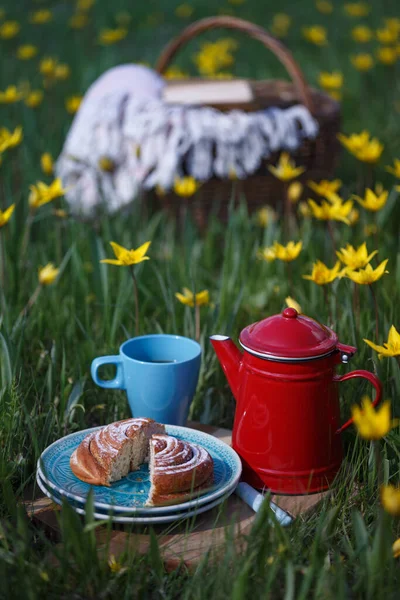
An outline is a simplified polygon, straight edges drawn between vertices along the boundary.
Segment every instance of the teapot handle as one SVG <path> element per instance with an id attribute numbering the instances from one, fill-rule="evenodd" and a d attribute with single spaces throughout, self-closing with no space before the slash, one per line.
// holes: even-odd
<path id="1" fill-rule="evenodd" d="M 375 408 L 380 401 L 382 394 L 382 384 L 380 380 L 372 373 L 368 371 L 364 370 L 356 370 L 341 376 L 338 375 L 334 377 L 334 381 L 340 382 L 355 378 L 365 378 L 372 384 L 376 391 L 376 395 L 375 399 L 372 404 Z M 353 418 L 351 418 L 341 426 L 336 432 L 336 434 L 340 434 L 346 429 L 353 423 Z"/>

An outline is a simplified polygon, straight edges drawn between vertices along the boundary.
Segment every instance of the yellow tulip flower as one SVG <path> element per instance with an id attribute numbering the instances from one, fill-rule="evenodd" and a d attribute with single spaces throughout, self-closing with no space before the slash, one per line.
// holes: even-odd
<path id="1" fill-rule="evenodd" d="M 283 38 L 287 36 L 289 29 L 291 25 L 292 21 L 291 17 L 285 13 L 278 13 L 273 16 L 271 27 L 271 33 L 275 36 L 279 38 Z"/>
<path id="2" fill-rule="evenodd" d="M 339 71 L 335 71 L 331 72 L 320 72 L 318 79 L 319 85 L 325 90 L 331 91 L 332 90 L 336 90 L 340 89 L 343 85 L 343 74 Z"/>
<path id="3" fill-rule="evenodd" d="M 0 128 L 0 153 L 1 153 L 10 148 L 16 147 L 22 142 L 23 136 L 22 127 L 19 126 L 12 132 L 5 128 L 4 127 Z"/>
<path id="4" fill-rule="evenodd" d="M 285 302 L 288 307 L 293 308 L 299 313 L 297 314 L 302 314 L 302 308 L 300 304 L 295 300 L 291 297 L 289 296 L 285 298 Z"/>
<path id="5" fill-rule="evenodd" d="M 36 46 L 27 44 L 18 47 L 16 55 L 19 60 L 29 60 L 35 56 L 36 56 L 38 52 L 38 48 Z"/>
<path id="6" fill-rule="evenodd" d="M 361 402 L 362 408 L 356 405 L 352 406 L 352 416 L 359 435 L 364 439 L 371 440 L 378 440 L 385 436 L 392 428 L 398 424 L 398 420 L 391 420 L 391 416 L 390 401 L 386 401 L 377 409 L 375 409 L 369 397 L 364 395 Z"/>
<path id="7" fill-rule="evenodd" d="M 57 60 L 53 58 L 49 57 L 45 57 L 40 61 L 39 66 L 39 70 L 42 75 L 46 77 L 52 77 L 54 76 L 57 65 Z"/>
<path id="8" fill-rule="evenodd" d="M 370 138 L 370 135 L 368 131 L 364 130 L 359 134 L 353 134 L 348 137 L 342 134 L 338 134 L 339 141 L 360 161 L 370 163 L 374 163 L 378 161 L 383 151 L 384 147 L 378 140 L 377 138 Z"/>
<path id="9" fill-rule="evenodd" d="M 0 210 L 0 228 L 7 224 L 11 217 L 13 213 L 15 208 L 15 204 L 11 204 L 5 211 Z"/>
<path id="10" fill-rule="evenodd" d="M 393 44 L 397 41 L 398 33 L 395 29 L 387 27 L 376 30 L 376 37 L 380 44 Z"/>
<path id="11" fill-rule="evenodd" d="M 44 267 L 40 268 L 38 273 L 38 277 L 40 285 L 50 285 L 54 282 L 58 275 L 60 270 L 54 267 L 53 263 L 49 263 Z"/>
<path id="12" fill-rule="evenodd" d="M 385 205 L 387 201 L 388 197 L 388 191 L 382 191 L 379 193 L 377 193 L 372 190 L 368 188 L 365 191 L 365 195 L 364 199 L 359 196 L 355 195 L 353 196 L 362 207 L 369 211 L 376 212 L 382 209 Z"/>
<path id="13" fill-rule="evenodd" d="M 55 199 L 64 195 L 65 193 L 65 189 L 63 189 L 61 179 L 57 177 L 49 186 L 42 182 L 37 182 L 36 185 L 30 185 L 29 205 L 31 210 L 35 210 L 43 205 L 48 203 Z"/>
<path id="14" fill-rule="evenodd" d="M 325 180 L 321 180 L 319 183 L 311 181 L 307 182 L 308 187 L 319 195 L 323 197 L 327 197 L 331 194 L 335 194 L 340 188 L 342 184 L 342 180 L 336 179 L 331 181 Z"/>
<path id="15" fill-rule="evenodd" d="M 354 41 L 361 43 L 366 43 L 370 41 L 373 37 L 373 32 L 368 26 L 360 25 L 355 27 L 354 27 L 351 32 L 352 37 Z"/>
<path id="16" fill-rule="evenodd" d="M 87 15 L 85 14 L 78 13 L 78 14 L 73 15 L 70 19 L 68 23 L 70 28 L 72 29 L 76 29 L 77 30 L 82 29 L 87 25 L 89 20 Z"/>
<path id="17" fill-rule="evenodd" d="M 302 194 L 303 190 L 303 186 L 301 182 L 297 181 L 292 181 L 294 182 L 290 183 L 287 189 L 287 195 L 290 202 L 294 204 L 298 201 Z"/>
<path id="18" fill-rule="evenodd" d="M 184 79 L 188 78 L 188 73 L 183 71 L 178 67 L 174 65 L 172 65 L 165 71 L 164 76 L 167 79 Z"/>
<path id="19" fill-rule="evenodd" d="M 50 153 L 47 152 L 42 154 L 40 161 L 42 170 L 45 175 L 52 175 L 53 173 L 54 166 L 54 162 L 52 157 Z"/>
<path id="20" fill-rule="evenodd" d="M 78 96 L 76 95 L 67 98 L 65 104 L 66 109 L 68 113 L 73 114 L 78 110 L 82 101 L 82 96 Z"/>
<path id="21" fill-rule="evenodd" d="M 318 285 L 324 285 L 333 282 L 337 278 L 342 277 L 344 271 L 340 271 L 340 261 L 337 261 L 333 268 L 329 269 L 322 261 L 318 260 L 314 263 L 311 275 L 303 275 L 302 278 L 312 281 Z"/>
<path id="22" fill-rule="evenodd" d="M 333 11 L 333 4 L 328 0 L 316 0 L 316 9 L 322 14 L 331 14 Z"/>
<path id="23" fill-rule="evenodd" d="M 83 11 L 83 12 L 87 11 L 92 7 L 95 2 L 95 0 L 77 0 L 76 6 L 76 10 L 79 11 Z"/>
<path id="24" fill-rule="evenodd" d="M 296 178 L 305 171 L 305 167 L 296 167 L 295 162 L 291 159 L 289 153 L 283 152 L 280 156 L 278 162 L 276 166 L 268 166 L 268 170 L 277 178 L 281 181 L 286 182 Z"/>
<path id="25" fill-rule="evenodd" d="M 4 92 L 0 91 L 0 104 L 9 104 L 17 102 L 23 98 L 23 94 L 20 92 L 16 86 L 8 86 L 5 90 Z"/>
<path id="26" fill-rule="evenodd" d="M 344 5 L 344 10 L 347 15 L 353 17 L 360 17 L 367 16 L 370 11 L 370 7 L 367 3 L 363 2 L 351 2 L 353 3 L 348 3 Z"/>
<path id="27" fill-rule="evenodd" d="M 270 222 L 276 219 L 276 213 L 271 207 L 267 206 L 261 208 L 257 211 L 256 216 L 257 224 L 261 227 L 267 227 Z"/>
<path id="28" fill-rule="evenodd" d="M 355 208 L 353 208 L 348 217 L 350 227 L 356 224 L 359 221 L 360 215 L 359 211 Z"/>
<path id="29" fill-rule="evenodd" d="M 190 197 L 199 189 L 200 185 L 193 177 L 188 176 L 180 178 L 176 178 L 174 184 L 174 192 L 178 195 L 186 198 Z"/>
<path id="30" fill-rule="evenodd" d="M 385 169 L 388 172 L 392 174 L 397 178 L 400 178 L 400 160 L 398 159 L 394 159 L 394 165 L 393 167 L 389 166 L 386 166 Z"/>
<path id="31" fill-rule="evenodd" d="M 43 100 L 44 95 L 42 91 L 40 90 L 34 90 L 30 92 L 29 92 L 25 99 L 25 103 L 28 107 L 32 108 L 36 108 L 40 105 Z"/>
<path id="32" fill-rule="evenodd" d="M 356 249 L 352 245 L 348 244 L 345 248 L 341 248 L 339 252 L 338 250 L 336 253 L 339 259 L 348 267 L 353 270 L 365 267 L 377 253 L 377 249 L 368 255 L 367 246 L 365 242 Z"/>
<path id="33" fill-rule="evenodd" d="M 378 353 L 378 358 L 400 356 L 400 333 L 396 329 L 394 325 L 392 325 L 389 331 L 388 338 L 387 342 L 384 342 L 382 347 L 366 339 L 362 340 L 367 344 L 374 350 Z"/>
<path id="34" fill-rule="evenodd" d="M 265 248 L 258 251 L 258 257 L 265 260 L 270 261 L 278 259 L 284 262 L 290 262 L 296 259 L 299 255 L 302 249 L 302 240 L 297 243 L 289 240 L 288 245 L 284 246 L 279 243 L 275 241 L 272 247 Z"/>
<path id="35" fill-rule="evenodd" d="M 13 38 L 19 33 L 20 29 L 20 24 L 16 21 L 4 21 L 0 26 L 0 39 L 4 39 L 4 40 Z"/>
<path id="36" fill-rule="evenodd" d="M 398 56 L 396 48 L 388 46 L 382 46 L 377 49 L 376 54 L 377 60 L 383 64 L 387 66 L 393 65 L 397 62 Z"/>
<path id="37" fill-rule="evenodd" d="M 191 307 L 198 306 L 209 305 L 209 290 L 204 290 L 196 294 L 195 294 L 187 288 L 183 288 L 183 294 L 179 293 L 175 293 L 175 297 L 183 304 Z"/>
<path id="38" fill-rule="evenodd" d="M 61 80 L 65 80 L 69 78 L 71 72 L 70 68 L 67 64 L 61 63 L 59 64 L 57 64 L 57 65 L 54 72 L 54 77 L 57 79 Z"/>
<path id="39" fill-rule="evenodd" d="M 122 40 L 126 37 L 128 32 L 126 28 L 119 27 L 114 29 L 105 29 L 101 30 L 99 35 L 98 40 L 101 45 L 111 45 L 118 42 Z"/>
<path id="40" fill-rule="evenodd" d="M 400 33 L 400 18 L 396 17 L 392 17 L 384 19 L 386 27 L 398 33 Z"/>
<path id="41" fill-rule="evenodd" d="M 348 218 L 353 208 L 353 202 L 349 200 L 343 203 L 337 195 L 338 199 L 328 202 L 323 200 L 320 206 L 314 200 L 310 199 L 308 200 L 308 204 L 311 210 L 313 216 L 319 220 L 334 220 L 343 222 L 348 225 L 350 224 L 349 218 Z"/>
<path id="42" fill-rule="evenodd" d="M 53 16 L 52 12 L 48 9 L 42 9 L 36 11 L 31 14 L 30 19 L 30 23 L 35 24 L 44 24 L 49 22 L 52 20 Z"/>
<path id="43" fill-rule="evenodd" d="M 372 56 L 368 53 L 360 53 L 351 56 L 350 59 L 352 64 L 358 71 L 365 72 L 371 69 L 374 65 L 374 61 Z"/>
<path id="44" fill-rule="evenodd" d="M 386 512 L 390 514 L 395 517 L 400 516 L 400 488 L 392 485 L 382 485 L 380 490 L 381 498 L 382 505 Z"/>
<path id="45" fill-rule="evenodd" d="M 327 38 L 327 31 L 325 27 L 317 25 L 313 26 L 303 27 L 302 32 L 304 38 L 308 41 L 318 46 L 323 46 L 328 43 Z"/>
<path id="46" fill-rule="evenodd" d="M 152 241 L 147 241 L 136 249 L 129 250 L 119 245 L 114 242 L 110 242 L 111 247 L 112 246 L 116 259 L 104 259 L 99 262 L 106 264 L 110 264 L 120 266 L 129 266 L 137 264 L 150 259 L 150 257 L 146 256 L 147 251 Z"/>
<path id="47" fill-rule="evenodd" d="M 393 543 L 392 547 L 393 557 L 396 558 L 400 558 L 400 538 L 399 538 Z"/>
<path id="48" fill-rule="evenodd" d="M 385 269 L 388 259 L 386 259 L 374 270 L 371 265 L 367 264 L 365 268 L 357 271 L 353 271 L 349 269 L 346 270 L 346 276 L 356 283 L 363 285 L 369 285 L 379 280 L 384 274 L 389 273 Z"/>

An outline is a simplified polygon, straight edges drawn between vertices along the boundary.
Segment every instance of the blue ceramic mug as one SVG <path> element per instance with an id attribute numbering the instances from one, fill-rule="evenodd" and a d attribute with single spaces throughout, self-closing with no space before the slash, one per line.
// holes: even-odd
<path id="1" fill-rule="evenodd" d="M 155 334 L 132 338 L 121 345 L 118 355 L 105 356 L 94 359 L 91 366 L 91 374 L 95 384 L 107 389 L 122 389 L 126 391 L 131 412 L 134 417 L 149 417 L 163 424 L 185 425 L 198 380 L 201 358 L 201 347 L 196 341 L 181 336 L 162 334 Z M 99 367 L 108 364 L 116 365 L 116 374 L 112 380 L 102 380 L 98 374 Z"/>

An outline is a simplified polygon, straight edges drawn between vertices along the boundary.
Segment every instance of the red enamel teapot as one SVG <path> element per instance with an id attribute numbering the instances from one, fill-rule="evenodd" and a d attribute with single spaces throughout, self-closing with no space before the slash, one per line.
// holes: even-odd
<path id="1" fill-rule="evenodd" d="M 237 403 L 231 443 L 242 459 L 244 480 L 256 488 L 269 488 L 273 493 L 300 494 L 317 492 L 327 489 L 337 473 L 342 460 L 341 432 L 351 425 L 352 419 L 341 425 L 338 383 L 354 378 L 366 378 L 376 389 L 375 405 L 379 403 L 382 389 L 381 382 L 374 374 L 365 370 L 356 370 L 341 376 L 334 373 L 336 365 L 347 362 L 356 351 L 354 347 L 339 343 L 335 332 L 311 318 L 300 314 L 293 308 L 286 308 L 283 312 L 248 326 L 240 332 L 239 342 L 245 352 L 241 353 L 229 337 L 216 334 L 210 338 Z"/>

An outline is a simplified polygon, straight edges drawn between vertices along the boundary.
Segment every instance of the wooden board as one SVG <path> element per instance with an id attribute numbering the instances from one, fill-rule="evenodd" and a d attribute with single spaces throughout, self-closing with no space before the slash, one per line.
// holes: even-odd
<path id="1" fill-rule="evenodd" d="M 196 518 L 180 522 L 152 527 L 157 535 L 161 554 L 167 570 L 172 570 L 183 564 L 191 570 L 198 565 L 204 554 L 208 552 L 216 557 L 220 548 L 225 542 L 228 534 L 231 541 L 232 536 L 240 547 L 245 547 L 245 537 L 249 532 L 257 514 L 234 494 L 220 506 L 203 513 Z M 117 557 L 128 550 L 142 554 L 147 552 L 150 544 L 149 527 L 139 526 L 125 528 L 120 525 L 116 525 L 110 535 L 106 527 L 100 527 L 95 530 L 98 543 L 99 552 L 106 552 Z M 25 502 L 27 513 L 37 526 L 41 527 L 54 542 L 62 541 L 57 514 L 61 507 L 44 496 L 32 498 L 32 494 Z M 272 500 L 280 507 L 294 517 L 305 514 L 313 510 L 329 492 L 304 496 L 273 496 Z M 190 422 L 188 426 L 210 434 L 229 444 L 231 443 L 231 430 Z"/>

